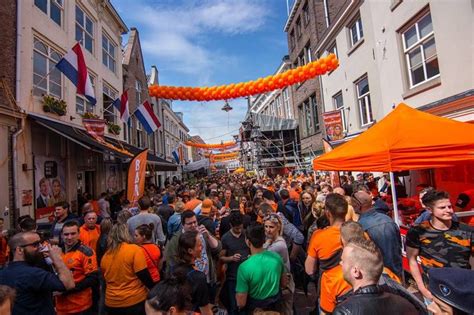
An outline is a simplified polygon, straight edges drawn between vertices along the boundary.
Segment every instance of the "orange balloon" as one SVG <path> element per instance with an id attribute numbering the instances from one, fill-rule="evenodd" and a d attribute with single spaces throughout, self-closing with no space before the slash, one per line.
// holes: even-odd
<path id="1" fill-rule="evenodd" d="M 323 64 L 322 62 L 320 66 L 322 73 L 322 74 L 326 73 L 326 72 L 328 69 L 327 64 L 323 62 Z"/>

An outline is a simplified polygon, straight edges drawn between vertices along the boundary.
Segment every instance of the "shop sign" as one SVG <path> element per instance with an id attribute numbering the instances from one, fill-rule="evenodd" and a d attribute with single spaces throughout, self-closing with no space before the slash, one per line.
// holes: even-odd
<path id="1" fill-rule="evenodd" d="M 345 136 L 343 124 L 342 113 L 339 109 L 335 111 L 327 112 L 322 114 L 327 137 L 329 141 L 334 141 L 343 139 Z"/>

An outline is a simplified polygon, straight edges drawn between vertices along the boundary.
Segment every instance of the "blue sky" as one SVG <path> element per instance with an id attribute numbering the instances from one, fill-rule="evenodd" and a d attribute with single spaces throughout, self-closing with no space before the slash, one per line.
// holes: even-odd
<path id="1" fill-rule="evenodd" d="M 281 63 L 282 57 L 288 53 L 286 34 L 283 30 L 287 15 L 286 0 L 169 0 L 111 0 L 127 26 L 138 28 L 147 71 L 155 64 L 160 72 L 159 81 L 163 85 L 198 86 L 219 85 L 251 80 L 273 74 Z M 246 109 L 246 99 L 230 100 L 230 105 L 235 109 L 228 114 L 221 110 L 224 102 L 173 102 L 173 110 L 183 112 L 185 123 L 189 127 L 191 135 L 198 134 L 209 143 L 232 139 L 245 115 Z"/>

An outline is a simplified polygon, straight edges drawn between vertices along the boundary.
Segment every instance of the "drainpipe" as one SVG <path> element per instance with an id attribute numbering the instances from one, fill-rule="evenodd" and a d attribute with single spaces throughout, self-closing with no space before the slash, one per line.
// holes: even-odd
<path id="1" fill-rule="evenodd" d="M 20 196 L 18 184 L 18 151 L 17 149 L 18 137 L 23 133 L 25 124 L 25 119 L 26 118 L 22 117 L 17 130 L 12 134 L 12 149 L 13 153 L 12 162 L 12 183 L 14 195 L 13 204 L 13 209 L 11 209 L 11 213 L 10 218 L 14 219 L 10 223 L 11 227 L 15 226 L 16 219 L 19 215 Z M 20 101 L 21 71 L 20 63 L 21 47 L 21 27 L 22 5 L 23 1 L 17 1 L 17 26 L 16 33 L 17 31 L 16 54 L 16 99 L 17 105 Z"/>

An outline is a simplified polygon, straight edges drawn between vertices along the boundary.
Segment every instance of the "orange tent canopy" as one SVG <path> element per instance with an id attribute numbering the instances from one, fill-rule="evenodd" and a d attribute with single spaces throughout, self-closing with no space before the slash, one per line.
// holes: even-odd
<path id="1" fill-rule="evenodd" d="M 452 166 L 459 162 L 470 160 L 474 160 L 474 125 L 437 116 L 411 108 L 405 104 L 401 103 L 389 114 L 362 134 L 352 140 L 313 160 L 313 169 L 318 170 L 379 171 L 383 172 L 422 169 Z"/>

